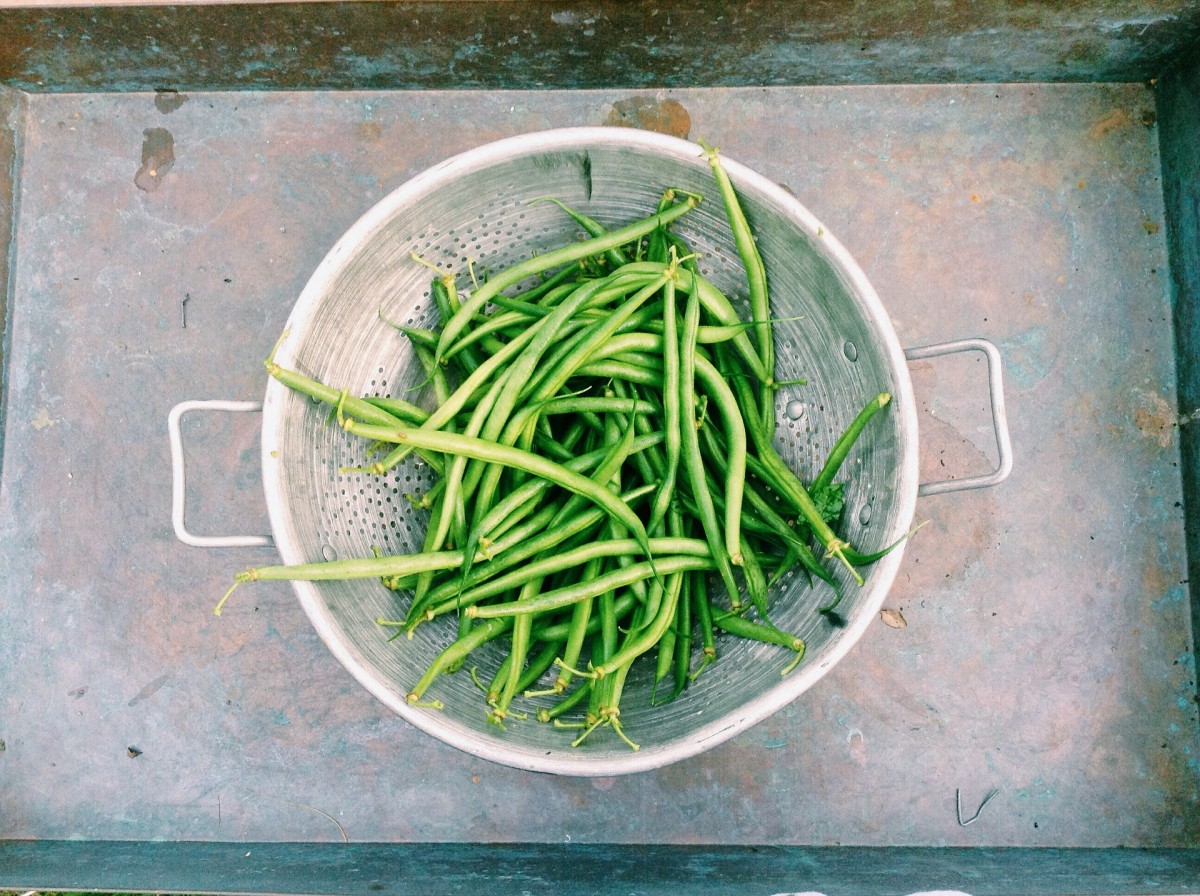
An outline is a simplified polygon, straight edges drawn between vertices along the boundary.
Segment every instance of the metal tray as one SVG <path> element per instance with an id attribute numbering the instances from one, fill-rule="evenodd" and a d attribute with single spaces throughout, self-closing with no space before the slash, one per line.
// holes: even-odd
<path id="1" fill-rule="evenodd" d="M 588 880 L 592 892 L 654 892 L 903 892 L 932 887 L 988 892 L 1186 892 L 1200 884 L 1200 746 L 1185 509 L 1186 359 L 1167 248 L 1183 229 L 1167 218 L 1160 137 L 1155 92 L 1143 83 L 978 84 L 502 90 L 5 92 L 15 197 L 4 357 L 4 420 L 0 484 L 0 887 L 230 891 L 515 893 Z M 563 779 L 502 768 L 441 745 L 396 719 L 353 681 L 318 640 L 286 584 L 242 589 L 219 619 L 210 612 L 237 569 L 275 558 L 270 547 L 200 549 L 179 543 L 172 530 L 167 411 L 183 398 L 261 396 L 264 358 L 304 282 L 329 246 L 375 199 L 432 163 L 488 139 L 552 127 L 611 123 L 662 128 L 705 140 L 792 190 L 846 245 L 877 288 L 906 346 L 975 334 L 1000 346 L 1016 469 L 993 490 L 922 497 L 916 513 L 930 522 L 911 543 L 888 601 L 892 626 L 880 620 L 845 660 L 797 703 L 717 749 L 663 769 L 620 779 Z M 266 534 L 254 416 L 213 414 L 184 419 L 188 520 L 194 532 Z M 982 355 L 913 362 L 926 479 L 973 476 L 997 465 Z"/>

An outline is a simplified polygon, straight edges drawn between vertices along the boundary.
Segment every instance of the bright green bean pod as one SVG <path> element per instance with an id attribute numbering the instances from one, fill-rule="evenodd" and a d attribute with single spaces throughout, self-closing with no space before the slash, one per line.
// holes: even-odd
<path id="1" fill-rule="evenodd" d="M 772 625 L 758 623 L 730 613 L 715 613 L 713 619 L 714 625 L 724 631 L 739 637 L 784 647 L 792 650 L 797 654 L 791 663 L 782 670 L 781 675 L 786 675 L 799 664 L 804 655 L 806 647 L 804 640 L 790 633 L 781 630 Z"/>
<path id="2" fill-rule="evenodd" d="M 496 703 L 488 714 L 488 721 L 502 727 L 513 699 L 518 691 L 521 673 L 529 648 L 533 620 L 531 616 L 522 616 L 513 620 L 509 658 L 510 667 Z M 518 601 L 528 600 L 537 594 L 542 582 L 536 579 L 528 581 L 519 593 Z"/>
<path id="3" fill-rule="evenodd" d="M 833 480 L 849 452 L 872 417 L 890 402 L 891 394 L 884 392 L 871 399 L 856 416 L 846 430 L 835 443 L 825 463 L 810 487 L 810 491 L 814 493 L 831 485 Z"/>
<path id="4" fill-rule="evenodd" d="M 736 248 L 746 273 L 751 314 L 763 369 L 773 381 L 775 364 L 773 338 L 766 270 L 754 236 L 736 192 L 721 161 L 717 150 L 705 146 L 705 154 L 712 170 L 724 205 Z M 775 420 L 773 387 L 769 382 L 761 386 L 759 394 L 759 409 L 764 423 L 773 429 Z"/>
<path id="5" fill-rule="evenodd" d="M 557 198 L 547 196 L 531 200 L 530 204 L 541 202 L 550 202 L 556 205 L 565 212 L 590 236 L 595 238 L 604 236 L 609 232 L 603 225 L 586 215 L 570 207 Z M 612 265 L 619 268 L 629 263 L 630 259 L 618 245 L 608 249 L 603 253 Z M 657 212 L 667 211 L 661 204 Z"/>
<path id="6" fill-rule="evenodd" d="M 641 220 L 609 232 L 602 236 L 569 245 L 534 256 L 492 276 L 469 296 L 458 312 L 445 325 L 439 338 L 438 361 L 469 324 L 473 316 L 506 289 L 533 275 L 601 253 L 610 248 L 625 245 L 642 237 L 658 226 L 668 223 L 684 214 L 697 204 L 697 198 L 688 195 L 683 202 L 660 214 L 655 214 Z"/>
<path id="7" fill-rule="evenodd" d="M 705 471 L 696 428 L 694 424 L 696 402 L 695 379 L 696 366 L 695 333 L 699 323 L 699 301 L 693 293 L 686 304 L 680 351 L 680 375 L 681 453 L 682 463 L 705 537 L 709 545 L 715 565 L 728 593 L 732 605 L 738 609 L 741 605 L 740 591 L 733 577 L 731 560 L 705 477 Z"/>
<path id="8" fill-rule="evenodd" d="M 557 552 L 528 564 L 511 572 L 476 586 L 464 589 L 461 593 L 430 609 L 432 617 L 457 611 L 518 587 L 531 578 L 542 579 L 561 571 L 584 565 L 592 560 L 604 558 L 628 558 L 639 550 L 638 544 L 634 539 L 608 538 L 597 541 L 592 541 L 571 550 Z M 649 538 L 649 546 L 653 553 L 685 555 L 701 558 L 710 558 L 708 545 L 701 539 L 665 538 Z"/>
<path id="9" fill-rule="evenodd" d="M 665 594 L 656 614 L 645 627 L 641 629 L 605 660 L 592 666 L 592 672 L 598 679 L 622 666 L 630 663 L 637 657 L 653 648 L 664 634 L 674 620 L 684 577 L 683 573 L 666 576 Z"/>
<path id="10" fill-rule="evenodd" d="M 577 601 L 599 596 L 608 591 L 628 586 L 634 582 L 685 570 L 705 570 L 714 568 L 711 558 L 684 555 L 656 558 L 653 566 L 647 561 L 641 561 L 624 568 L 619 568 L 598 576 L 594 580 L 546 592 L 525 603 L 509 602 L 499 604 L 475 605 L 467 608 L 464 612 L 477 618 L 494 618 L 556 610 L 571 606 Z"/>
<path id="11" fill-rule="evenodd" d="M 421 678 L 406 695 L 406 701 L 411 705 L 420 705 L 424 695 L 437 677 L 453 666 L 463 661 L 473 650 L 504 633 L 512 625 L 512 617 L 488 620 L 473 626 L 467 634 L 453 642 L 440 653 Z M 440 702 L 435 701 L 432 705 L 436 708 L 442 708 Z"/>
<path id="12" fill-rule="evenodd" d="M 345 418 L 343 425 L 347 431 L 375 440 L 409 445 L 449 454 L 459 454 L 519 469 L 557 484 L 598 504 L 627 529 L 642 547 L 642 552 L 649 558 L 648 537 L 642 522 L 630 508 L 610 492 L 590 479 L 572 471 L 564 465 L 518 449 L 455 433 L 428 431 L 419 428 L 381 427 L 358 423 L 350 418 Z"/>

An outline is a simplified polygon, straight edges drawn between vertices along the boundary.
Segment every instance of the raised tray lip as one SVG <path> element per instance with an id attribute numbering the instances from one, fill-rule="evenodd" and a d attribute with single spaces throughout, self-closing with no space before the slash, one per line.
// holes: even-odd
<path id="1" fill-rule="evenodd" d="M 687 738 L 607 759 L 568 748 L 550 753 L 483 738 L 471 730 L 450 725 L 434 711 L 409 705 L 403 694 L 373 673 L 363 658 L 341 635 L 337 624 L 313 583 L 298 581 L 292 583 L 300 603 L 319 637 L 353 677 L 386 706 L 419 730 L 472 755 L 523 770 L 578 777 L 608 777 L 652 770 L 694 756 L 726 741 L 774 714 L 809 689 L 852 650 L 881 609 L 903 559 L 903 543 L 872 566 L 872 599 L 862 604 L 820 662 L 804 664 L 771 690 L 742 706 L 737 714 L 727 714 L 703 726 Z M 556 128 L 505 137 L 461 152 L 418 173 L 374 204 L 339 238 L 314 271 L 290 312 L 274 360 L 286 367 L 291 359 L 291 346 L 301 343 L 305 327 L 325 288 L 353 256 L 354 251 L 395 212 L 460 173 L 520 154 L 573 151 L 602 146 L 639 148 L 707 167 L 702 146 L 683 139 L 640 129 L 604 126 Z M 900 416 L 898 428 L 905 436 L 894 502 L 899 511 L 896 518 L 912 522 L 918 491 L 918 420 L 915 400 L 903 350 L 881 299 L 852 255 L 793 194 L 749 167 L 722 155 L 722 162 L 732 182 L 740 189 L 752 191 L 784 210 L 849 281 L 880 334 L 880 346 L 894 375 L 891 413 Z M 288 537 L 280 463 L 274 447 L 279 442 L 280 408 L 288 390 L 270 377 L 264 395 L 261 459 L 268 517 L 283 564 L 301 563 L 311 559 L 298 555 Z"/>

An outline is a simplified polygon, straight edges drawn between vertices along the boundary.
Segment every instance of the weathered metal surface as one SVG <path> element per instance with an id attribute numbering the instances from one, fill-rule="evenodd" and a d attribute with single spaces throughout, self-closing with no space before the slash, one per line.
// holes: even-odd
<path id="1" fill-rule="evenodd" d="M 29 96 L 24 121 L 0 519 L 0 740 L 0 838 L 327 840 L 1092 846 L 1193 846 L 1200 843 L 1200 745 L 1184 557 L 1174 355 L 1153 94 L 1142 86 L 988 86 L 681 90 L 646 95 L 683 107 L 692 133 L 788 187 L 849 247 L 879 291 L 905 345 L 980 334 L 1004 351 L 1017 470 L 1001 488 L 919 501 L 917 518 L 931 521 L 913 540 L 889 602 L 906 626 L 877 625 L 821 685 L 779 715 L 702 757 L 628 779 L 566 780 L 502 769 L 432 742 L 380 710 L 322 648 L 285 585 L 245 587 L 218 620 L 209 612 L 237 568 L 272 558 L 269 550 L 206 552 L 178 544 L 171 535 L 165 415 L 183 397 L 259 397 L 264 382 L 261 364 L 307 275 L 340 234 L 385 191 L 446 155 L 508 133 L 606 121 L 627 91 L 362 93 Z M 979 471 L 993 450 L 978 362 L 915 363 L 926 478 Z M 188 429 L 194 468 L 189 510 L 197 529 L 244 531 L 264 524 L 253 421 L 216 418 Z M 955 817 L 956 789 L 967 817 L 992 788 L 1000 791 L 969 827 Z"/>
<path id="2" fill-rule="evenodd" d="M 530 893 L 585 892 L 599 896 L 671 896 L 683 892 L 697 896 L 761 896 L 817 892 L 829 896 L 892 896 L 932 890 L 976 896 L 1111 896 L 1193 893 L 1200 876 L 1200 850 L 1120 850 L 944 848 L 775 847 L 549 844 L 470 844 L 156 843 L 43 841 L 39 843 L 0 842 L 0 881 L 22 889 L 156 892 L 321 893 L 336 896 L 523 896 Z"/>
<path id="3" fill-rule="evenodd" d="M 1136 81 L 1157 76 L 1169 60 L 1200 34 L 1200 9 L 1193 0 L 1080 0 L 1073 2 L 928 3 L 908 0 L 883 4 L 745 2 L 668 0 L 634 7 L 616 0 L 569 0 L 555 3 L 426 2 L 191 4 L 5 10 L 0 19 L 0 82 L 28 90 L 277 89 L 633 88 L 987 81 Z"/>
<path id="4" fill-rule="evenodd" d="M 1189 565 L 1187 574 L 1191 592 L 1193 633 L 1200 632 L 1200 46 L 1182 58 L 1162 79 L 1160 91 L 1161 147 L 1169 253 L 1172 264 L 1172 309 L 1177 351 L 1178 397 L 1175 422 L 1179 435 Z"/>
<path id="5" fill-rule="evenodd" d="M 16 135 L 20 132 L 23 104 L 22 93 L 0 87 L 0 243 L 6 250 L 0 253 L 0 283 L 9 284 L 9 251 L 14 244 L 12 230 L 15 219 L 16 180 L 19 176 L 17 142 Z M 8 288 L 0 290 L 0 465 L 3 457 L 5 394 L 3 386 L 6 379 L 4 375 L 7 327 L 7 308 Z"/>

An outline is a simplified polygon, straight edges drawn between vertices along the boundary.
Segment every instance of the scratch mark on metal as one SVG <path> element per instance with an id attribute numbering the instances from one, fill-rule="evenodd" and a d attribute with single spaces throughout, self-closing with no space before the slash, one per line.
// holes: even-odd
<path id="1" fill-rule="evenodd" d="M 342 838 L 343 842 L 349 842 L 347 832 L 338 820 L 328 813 L 320 809 L 305 803 L 285 799 L 268 794 L 265 794 L 254 791 L 249 791 L 252 795 L 263 798 L 271 799 L 281 803 L 305 809 L 316 813 L 328 819 L 337 827 Z"/>
<path id="2" fill-rule="evenodd" d="M 999 789 L 994 789 L 986 795 L 973 815 L 969 818 L 964 820 L 962 815 L 961 792 L 957 787 L 955 792 L 956 800 L 956 813 L 958 824 L 964 827 L 971 824 L 977 820 L 986 805 L 999 793 Z"/>

